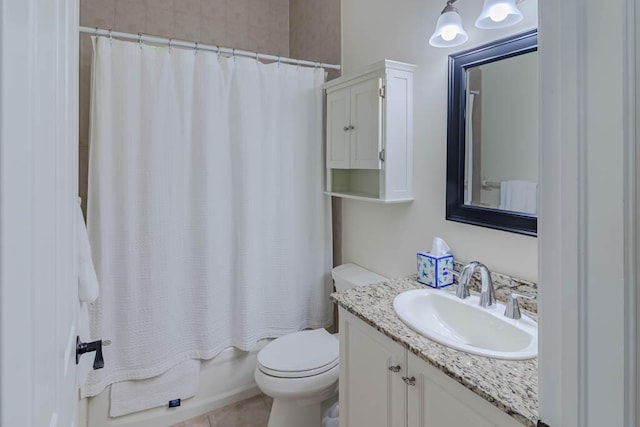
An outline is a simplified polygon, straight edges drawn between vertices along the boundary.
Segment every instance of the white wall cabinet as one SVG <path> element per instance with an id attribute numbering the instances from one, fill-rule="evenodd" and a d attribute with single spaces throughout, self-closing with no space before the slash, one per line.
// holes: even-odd
<path id="1" fill-rule="evenodd" d="M 327 100 L 326 158 L 327 176 L 327 193 L 336 196 L 389 203 L 412 201 L 413 123 L 413 65 L 384 60 L 370 66 L 362 72 L 340 77 L 325 84 Z"/>
<path id="2" fill-rule="evenodd" d="M 340 371 L 339 388 L 340 410 L 340 427 L 366 426 L 371 427 L 523 427 L 520 423 L 412 353 L 341 308 L 339 313 L 340 333 Z"/>

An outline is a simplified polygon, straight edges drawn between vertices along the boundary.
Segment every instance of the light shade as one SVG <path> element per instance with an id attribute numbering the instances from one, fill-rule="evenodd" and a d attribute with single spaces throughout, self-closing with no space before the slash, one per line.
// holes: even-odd
<path id="1" fill-rule="evenodd" d="M 477 19 L 475 23 L 476 27 L 483 29 L 491 29 L 502 28 L 517 24 L 523 19 L 523 16 L 519 9 L 516 7 L 515 0 L 485 0 L 482 12 Z"/>
<path id="2" fill-rule="evenodd" d="M 468 36 L 462 25 L 462 21 L 460 15 L 457 10 L 449 4 L 444 9 L 437 22 L 435 31 L 429 40 L 430 45 L 437 47 L 448 47 L 457 46 L 464 43 L 468 40 Z"/>

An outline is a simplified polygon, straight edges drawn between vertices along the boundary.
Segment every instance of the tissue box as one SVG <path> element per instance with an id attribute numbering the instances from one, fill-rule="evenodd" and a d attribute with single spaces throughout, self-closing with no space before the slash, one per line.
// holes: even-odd
<path id="1" fill-rule="evenodd" d="M 428 253 L 423 253 L 419 252 L 417 255 L 417 282 L 436 288 L 442 288 L 453 284 L 453 274 L 450 272 L 454 269 L 453 262 L 454 258 L 452 254 L 447 254 L 439 256 L 435 256 Z"/>

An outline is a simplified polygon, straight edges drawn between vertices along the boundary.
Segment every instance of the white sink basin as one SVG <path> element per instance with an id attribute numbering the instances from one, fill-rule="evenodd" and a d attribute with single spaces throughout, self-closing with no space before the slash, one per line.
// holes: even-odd
<path id="1" fill-rule="evenodd" d="M 448 291 L 433 289 L 418 289 L 404 292 L 395 297 L 393 304 L 395 312 L 402 321 L 418 333 L 439 343 L 452 348 L 473 354 L 500 359 L 515 360 L 531 359 L 537 357 L 537 323 L 523 314 L 520 320 L 507 319 L 503 314 L 506 307 L 499 302 L 494 308 L 486 309 L 478 306 L 479 297 L 474 295 L 463 300 Z"/>

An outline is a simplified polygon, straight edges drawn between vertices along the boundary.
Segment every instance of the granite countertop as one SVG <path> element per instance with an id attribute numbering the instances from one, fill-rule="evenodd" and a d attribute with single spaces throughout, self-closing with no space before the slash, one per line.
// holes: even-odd
<path id="1" fill-rule="evenodd" d="M 353 314 L 435 367 L 526 426 L 535 427 L 539 418 L 538 413 L 538 358 L 524 361 L 508 361 L 473 355 L 444 346 L 420 335 L 404 324 L 396 315 L 393 309 L 393 300 L 397 294 L 407 290 L 424 288 L 412 276 L 356 288 L 331 294 L 331 299 L 341 307 Z M 454 287 L 443 289 L 443 292 L 452 292 Z"/>

